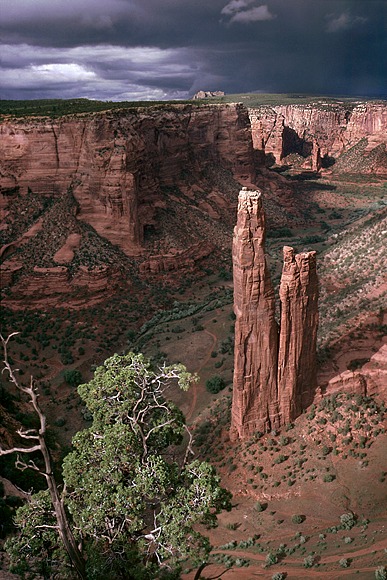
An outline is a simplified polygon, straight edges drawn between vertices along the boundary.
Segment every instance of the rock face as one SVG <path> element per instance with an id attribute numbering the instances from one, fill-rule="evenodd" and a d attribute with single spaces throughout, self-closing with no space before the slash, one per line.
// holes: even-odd
<path id="1" fill-rule="evenodd" d="M 317 302 L 318 292 L 315 251 L 296 255 L 291 247 L 284 247 L 284 264 L 280 287 L 281 309 L 281 321 L 279 341 L 275 313 L 275 303 L 274 292 L 266 262 L 264 250 L 265 230 L 265 221 L 260 191 L 249 191 L 245 188 L 239 195 L 237 224 L 234 231 L 233 248 L 235 332 L 235 348 L 232 417 L 230 435 L 231 439 L 251 437 L 256 432 L 268 432 L 293 421 L 312 400 L 316 386 L 316 341 L 318 318 Z"/>
<path id="2" fill-rule="evenodd" d="M 193 103 L 144 107 L 85 114 L 75 114 L 53 119 L 46 118 L 5 119 L 0 125 L 0 212 L 4 226 L 0 230 L 4 263 L 2 274 L 9 291 L 5 298 L 8 304 L 31 302 L 31 296 L 46 298 L 51 291 L 57 297 L 79 289 L 102 297 L 113 289 L 119 270 L 128 272 L 132 265 L 142 277 L 182 269 L 195 269 L 199 260 L 209 257 L 214 247 L 221 248 L 230 240 L 230 225 L 239 185 L 253 182 L 255 177 L 254 156 L 248 112 L 243 105 L 197 105 Z M 201 223 L 208 225 L 209 235 L 203 236 L 200 230 Z M 47 223 L 57 225 L 48 236 Z M 10 212 L 14 205 L 23 206 L 23 210 Z M 130 274 L 121 279 L 130 284 Z M 32 251 L 35 243 L 39 252 Z"/>
<path id="3" fill-rule="evenodd" d="M 277 384 L 277 356 L 278 332 L 275 317 L 275 306 L 274 291 L 265 259 L 264 247 L 265 233 L 265 220 L 260 192 L 242 190 L 239 195 L 237 224 L 234 231 L 233 248 L 234 294 L 234 309 L 236 317 L 235 330 L 234 376 L 231 436 L 234 440 L 237 436 L 244 438 L 257 431 L 266 432 L 279 426 Z"/>
<path id="4" fill-rule="evenodd" d="M 289 423 L 303 411 L 312 401 L 312 396 L 317 386 L 316 349 L 318 318 L 318 283 L 316 267 L 316 252 L 307 252 L 295 255 L 293 248 L 285 246 L 283 251 L 284 259 L 280 288 L 281 315 L 278 364 L 278 380 L 279 402 L 282 424 Z"/>
<path id="5" fill-rule="evenodd" d="M 71 186 L 80 209 L 78 217 L 92 226 L 100 234 L 129 254 L 138 253 L 143 241 L 144 228 L 152 222 L 156 207 L 164 202 L 159 188 L 175 186 L 183 170 L 197 174 L 216 164 L 230 171 L 237 181 L 254 182 L 253 152 L 248 111 L 241 105 L 212 105 L 198 106 L 191 104 L 108 111 L 103 113 L 67 116 L 58 119 L 32 118 L 17 120 L 5 120 L 0 126 L 0 189 L 6 196 L 16 189 L 23 194 L 29 189 L 40 194 L 61 195 Z"/>
<path id="6" fill-rule="evenodd" d="M 353 371 L 347 370 L 333 378 L 329 382 L 327 388 L 327 394 L 333 394 L 341 392 L 356 394 L 363 396 L 377 396 L 383 401 L 387 401 L 387 344 L 385 344 L 373 355 L 368 363 L 364 364 L 360 370 Z"/>
<path id="7" fill-rule="evenodd" d="M 364 150 L 361 151 L 362 161 L 361 171 L 385 173 L 387 169 L 386 145 L 387 141 L 387 105 L 383 102 L 372 102 L 362 103 L 355 106 L 343 103 L 334 103 L 322 102 L 308 105 L 295 105 L 251 108 L 249 112 L 251 121 L 253 142 L 255 149 L 271 157 L 273 161 L 280 163 L 289 156 L 296 154 L 300 157 L 304 167 L 316 170 L 326 167 L 334 167 L 335 161 L 352 148 L 357 146 L 360 141 L 365 140 Z M 368 163 L 363 163 L 366 156 Z"/>
<path id="8" fill-rule="evenodd" d="M 224 91 L 203 91 L 201 90 L 196 93 L 193 97 L 194 100 L 207 98 L 224 96 L 225 95 Z"/>

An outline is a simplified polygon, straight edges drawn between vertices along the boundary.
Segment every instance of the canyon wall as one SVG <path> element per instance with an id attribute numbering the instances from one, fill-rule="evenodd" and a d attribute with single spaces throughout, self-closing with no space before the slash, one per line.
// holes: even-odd
<path id="1" fill-rule="evenodd" d="M 386 145 L 387 141 L 387 106 L 385 102 L 372 102 L 360 103 L 355 106 L 348 103 L 321 102 L 307 105 L 286 105 L 254 107 L 249 110 L 254 148 L 271 158 L 272 162 L 280 163 L 291 155 L 297 155 L 299 163 L 306 168 L 317 170 L 334 166 L 337 159 L 361 142 L 365 147 L 360 147 L 363 160 L 362 170 L 385 173 L 387 169 Z M 364 164 L 364 157 L 369 157 L 368 162 Z"/>
<path id="2" fill-rule="evenodd" d="M 2 285 L 7 287 L 5 301 L 12 307 L 41 299 L 45 304 L 49 293 L 59 302 L 62 294 L 75 302 L 80 292 L 102 298 L 112 292 L 117 283 L 131 285 L 133 267 L 140 276 L 160 275 L 176 270 L 193 270 L 200 261 L 210 256 L 215 247 L 223 249 L 230 239 L 230 226 L 239 185 L 253 182 L 255 177 L 254 156 L 248 112 L 244 106 L 236 104 L 224 105 L 167 105 L 140 107 L 96 113 L 66 115 L 59 118 L 4 118 L 0 126 L 0 201 L 2 249 Z"/>
<path id="3" fill-rule="evenodd" d="M 293 248 L 284 247 L 284 263 L 280 286 L 281 316 L 279 338 L 276 320 L 274 291 L 265 259 L 264 243 L 265 237 L 265 219 L 260 191 L 249 191 L 245 187 L 239 194 L 237 223 L 234 230 L 233 247 L 235 335 L 233 395 L 230 440 L 249 438 L 258 432 L 266 433 L 290 423 L 312 402 L 317 384 L 316 373 L 316 344 L 318 320 L 318 285 L 315 252 L 307 252 L 295 255 Z"/>
<path id="4" fill-rule="evenodd" d="M 248 111 L 241 105 L 186 105 L 176 104 L 66 116 L 56 119 L 30 117 L 18 120 L 4 120 L 0 126 L 0 186 L 3 193 L 9 196 L 16 188 L 23 194 L 30 188 L 34 193 L 60 195 L 70 186 L 79 206 L 78 218 L 88 222 L 100 234 L 119 246 L 128 254 L 137 254 L 142 244 L 144 227 L 152 222 L 156 207 L 163 205 L 163 197 L 160 193 L 160 187 L 174 186 L 184 171 L 199 174 L 211 166 L 218 165 L 228 170 L 241 183 L 254 181 L 253 152 Z"/>

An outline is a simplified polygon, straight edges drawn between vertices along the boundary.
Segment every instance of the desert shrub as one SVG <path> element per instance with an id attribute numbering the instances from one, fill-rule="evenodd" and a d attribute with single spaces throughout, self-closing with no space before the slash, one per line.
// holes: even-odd
<path id="1" fill-rule="evenodd" d="M 335 480 L 335 475 L 331 474 L 325 474 L 323 478 L 323 481 L 326 482 L 331 482 Z"/>
<path id="2" fill-rule="evenodd" d="M 66 419 L 62 417 L 58 417 L 54 422 L 54 425 L 58 427 L 61 427 L 65 425 L 66 423 Z"/>
<path id="3" fill-rule="evenodd" d="M 265 562 L 267 566 L 270 566 L 275 564 L 278 562 L 278 558 L 277 555 L 271 552 L 269 552 L 266 557 Z"/>
<path id="4" fill-rule="evenodd" d="M 292 237 L 293 235 L 292 231 L 287 227 L 281 227 L 274 229 L 270 229 L 267 234 L 268 239 L 269 238 L 279 238 L 286 237 L 284 238 Z"/>
<path id="5" fill-rule="evenodd" d="M 239 523 L 237 522 L 233 522 L 235 523 L 229 523 L 226 525 L 227 529 L 234 530 L 235 530 L 239 527 Z"/>
<path id="6" fill-rule="evenodd" d="M 285 462 L 288 458 L 288 456 L 281 454 L 274 460 L 273 464 L 279 464 Z"/>
<path id="7" fill-rule="evenodd" d="M 314 235 L 310 235 L 308 236 L 307 236 L 302 239 L 303 243 L 308 244 L 319 243 L 324 241 L 324 238 L 320 237 L 322 236 Z"/>
<path id="8" fill-rule="evenodd" d="M 286 576 L 286 573 L 281 572 L 277 572 L 279 573 L 276 573 L 272 576 L 272 580 L 285 580 Z"/>
<path id="9" fill-rule="evenodd" d="M 346 558 L 343 558 L 339 560 L 339 565 L 343 568 L 348 568 L 350 564 L 350 560 Z"/>
<path id="10" fill-rule="evenodd" d="M 222 281 L 223 280 L 227 281 L 232 279 L 232 273 L 224 268 L 222 266 L 219 271 L 219 277 Z"/>
<path id="11" fill-rule="evenodd" d="M 223 378 L 217 375 L 215 375 L 206 381 L 206 387 L 209 392 L 213 394 L 215 394 L 219 392 L 225 388 L 226 384 Z"/>
<path id="12" fill-rule="evenodd" d="M 63 376 L 67 384 L 74 387 L 78 387 L 83 381 L 82 373 L 78 370 L 76 369 L 72 369 L 74 370 L 65 370 Z"/>
<path id="13" fill-rule="evenodd" d="M 261 512 L 266 510 L 267 508 L 267 504 L 257 501 L 254 507 L 257 512 Z"/>
<path id="14" fill-rule="evenodd" d="M 184 327 L 183 327 L 179 325 L 178 325 L 174 327 L 170 330 L 174 333 L 183 333 L 184 331 Z"/>
<path id="15" fill-rule="evenodd" d="M 292 519 L 292 523 L 296 524 L 300 524 L 305 521 L 306 517 L 304 515 L 296 514 L 294 515 L 293 515 L 291 519 Z"/>
<path id="16" fill-rule="evenodd" d="M 305 568 L 309 568 L 313 566 L 315 561 L 313 556 L 311 554 L 304 559 L 304 566 Z"/>
<path id="17" fill-rule="evenodd" d="M 344 529 L 349 530 L 353 528 L 355 526 L 356 522 L 356 518 L 354 514 L 350 512 L 348 513 L 343 514 L 340 516 L 341 528 Z"/>
<path id="18" fill-rule="evenodd" d="M 379 566 L 375 571 L 375 579 L 378 580 L 387 580 L 387 571 L 385 566 Z"/>

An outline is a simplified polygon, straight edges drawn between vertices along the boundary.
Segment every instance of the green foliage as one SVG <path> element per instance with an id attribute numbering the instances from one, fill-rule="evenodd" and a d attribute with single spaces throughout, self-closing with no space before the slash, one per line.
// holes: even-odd
<path id="1" fill-rule="evenodd" d="M 16 513 L 15 524 L 21 531 L 21 533 L 8 539 L 5 544 L 5 548 L 9 555 L 11 563 L 11 571 L 19 574 L 24 571 L 33 572 L 46 576 L 51 567 L 51 563 L 57 559 L 65 566 L 69 564 L 67 556 L 61 544 L 55 527 L 56 521 L 54 516 L 49 491 L 45 490 L 32 495 L 29 503 L 19 508 Z"/>
<path id="2" fill-rule="evenodd" d="M 311 554 L 304 559 L 304 567 L 307 568 L 313 567 L 315 560 L 313 556 Z"/>
<path id="3" fill-rule="evenodd" d="M 223 378 L 217 375 L 215 375 L 206 381 L 206 387 L 209 392 L 213 394 L 215 394 L 219 392 L 225 388 L 226 384 Z"/>
<path id="4" fill-rule="evenodd" d="M 219 278 L 222 280 L 227 281 L 232 279 L 232 273 L 228 270 L 226 270 L 223 266 L 219 271 Z"/>
<path id="5" fill-rule="evenodd" d="M 349 530 L 353 528 L 355 526 L 356 522 L 356 518 L 354 514 L 350 512 L 349 513 L 345 513 L 340 516 L 341 528 L 344 529 Z"/>
<path id="6" fill-rule="evenodd" d="M 379 566 L 375 571 L 375 579 L 378 580 L 387 580 L 387 570 L 385 566 Z"/>
<path id="7" fill-rule="evenodd" d="M 98 580 L 119 578 L 154 579 L 163 577 L 164 563 L 178 571 L 180 561 L 188 558 L 193 565 L 206 560 L 210 551 L 210 542 L 195 529 L 200 522 L 208 527 L 216 526 L 216 515 L 223 508 L 230 509 L 230 494 L 220 487 L 219 478 L 210 464 L 196 460 L 186 464 L 184 449 L 177 450 L 185 431 L 184 418 L 181 411 L 164 396 L 173 382 L 186 390 L 194 379 L 182 365 L 152 367 L 151 362 L 139 354 L 130 353 L 124 356 L 114 355 L 97 368 L 91 382 L 79 386 L 78 391 L 93 419 L 91 427 L 76 434 L 73 440 L 73 450 L 63 461 L 63 476 L 66 487 L 65 504 L 71 518 L 71 524 L 76 535 L 81 535 L 88 578 Z M 31 502 L 18 511 L 17 523 L 21 533 L 7 544 L 12 564 L 20 570 L 27 565 L 41 575 L 55 570 L 61 576 L 66 561 L 55 529 L 37 526 L 54 524 L 48 492 L 32 495 Z"/>
<path id="8" fill-rule="evenodd" d="M 266 566 L 270 566 L 276 564 L 278 561 L 278 557 L 275 553 L 269 552 L 266 557 L 265 562 Z"/>
<path id="9" fill-rule="evenodd" d="M 342 568 L 348 568 L 350 565 L 350 560 L 347 558 L 343 558 L 339 560 L 339 563 Z"/>
<path id="10" fill-rule="evenodd" d="M 293 515 L 291 519 L 292 519 L 292 523 L 296 524 L 300 524 L 304 522 L 306 518 L 305 517 L 304 515 L 296 514 L 297 515 Z"/>
<path id="11" fill-rule="evenodd" d="M 83 381 L 82 373 L 79 370 L 76 369 L 72 370 L 65 370 L 64 373 L 64 379 L 69 385 L 74 387 L 78 387 Z"/>
<path id="12" fill-rule="evenodd" d="M 272 229 L 268 231 L 267 236 L 269 238 L 286 238 L 293 237 L 293 234 L 289 227 L 281 227 L 280 228 Z"/>

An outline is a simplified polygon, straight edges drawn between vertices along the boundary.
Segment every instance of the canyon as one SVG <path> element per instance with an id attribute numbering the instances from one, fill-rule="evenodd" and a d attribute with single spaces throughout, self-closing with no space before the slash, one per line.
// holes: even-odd
<path id="1" fill-rule="evenodd" d="M 59 117 L 22 117 L 2 116 L 0 127 L 0 207 L 3 262 L 1 266 L 4 284 L 9 290 L 4 300 L 15 306 L 32 292 L 38 301 L 41 281 L 46 281 L 42 297 L 47 298 L 49 288 L 55 289 L 53 303 L 59 303 L 63 294 L 75 305 L 80 278 L 84 290 L 98 300 L 118 286 L 110 284 L 107 277 L 120 270 L 129 268 L 128 258 L 140 277 L 195 268 L 209 257 L 221 260 L 225 249 L 230 246 L 239 185 L 263 187 L 268 201 L 271 224 L 281 221 L 283 226 L 296 210 L 293 191 L 281 176 L 264 168 L 274 163 L 312 170 L 341 170 L 382 173 L 387 171 L 386 138 L 387 108 L 384 102 L 341 103 L 320 101 L 310 104 L 246 106 L 242 103 L 215 103 L 212 98 L 211 103 L 174 104 L 69 114 Z M 74 252 L 61 259 L 60 252 L 71 235 L 79 236 Z M 16 218 L 10 210 L 14 201 L 22 199 L 27 206 L 31 197 L 30 204 Z M 47 230 L 56 221 L 62 226 L 44 242 L 41 228 Z M 104 251 L 95 252 L 90 261 L 90 246 L 103 239 Z M 90 284 L 85 284 L 85 275 L 77 271 L 82 267 L 89 271 Z M 30 251 L 32 245 L 39 246 L 46 245 L 44 252 Z M 183 219 L 185 226 L 184 236 L 179 225 Z M 58 206 L 50 211 L 50 203 Z"/>
<path id="2" fill-rule="evenodd" d="M 332 167 L 336 169 L 381 173 L 385 173 L 387 168 L 386 140 L 387 108 L 384 102 L 363 102 L 355 104 L 333 103 L 322 100 L 316 104 L 304 105 L 283 105 L 252 107 L 249 110 L 254 148 L 262 156 L 268 156 L 272 163 L 295 163 L 304 168 L 316 170 Z"/>
<path id="3" fill-rule="evenodd" d="M 90 279 L 101 278 L 103 268 L 107 275 L 118 268 L 114 254 L 107 263 L 99 256 L 97 265 L 78 258 L 89 237 L 95 234 L 121 253 L 121 257 L 135 258 L 141 273 L 165 271 L 189 267 L 213 250 L 213 242 L 222 247 L 226 236 L 221 218 L 229 211 L 230 194 L 205 175 L 217 168 L 239 183 L 253 183 L 255 176 L 252 143 L 247 109 L 236 104 L 227 106 L 210 105 L 202 106 L 182 105 L 142 108 L 85 115 L 72 115 L 57 119 L 30 118 L 16 121 L 4 119 L 0 128 L 0 174 L 3 246 L 5 263 L 3 269 L 5 279 L 14 289 L 15 279 L 19 281 L 19 300 L 29 292 L 23 281 L 26 275 L 32 279 L 34 291 L 38 296 L 39 279 L 49 281 L 45 288 L 57 286 L 57 294 L 69 291 L 67 282 L 79 285 L 76 272 L 80 267 L 99 270 Z M 36 231 L 36 215 L 42 222 L 41 213 L 45 222 L 43 231 L 53 222 L 64 224 L 51 237 L 51 246 L 34 266 L 45 269 L 44 273 L 19 268 L 20 256 L 28 245 L 42 237 L 42 226 Z M 147 248 L 146 235 L 160 229 L 159 214 L 174 215 L 179 204 L 181 214 L 194 214 L 192 231 L 187 227 L 185 233 L 167 217 L 170 229 L 162 235 L 157 248 Z M 9 206 L 15 198 L 27 200 L 30 194 L 38 205 L 24 220 L 9 214 Z M 211 221 L 217 232 L 204 244 L 194 222 L 202 219 Z M 77 245 L 64 262 L 57 255 L 72 234 L 78 236 Z M 51 215 L 42 207 L 46 201 L 63 206 Z M 22 221 L 19 232 L 12 221 Z M 75 271 L 68 266 L 76 263 Z M 90 283 L 90 292 L 95 293 Z"/>
<path id="4" fill-rule="evenodd" d="M 351 556 L 350 573 L 367 574 L 383 561 L 382 538 L 373 540 L 386 522 L 385 451 L 387 385 L 385 236 L 387 231 L 386 184 L 386 102 L 349 102 L 319 98 L 310 103 L 258 104 L 258 96 L 251 95 L 242 103 L 202 102 L 130 106 L 105 111 L 16 117 L 9 113 L 2 115 L 0 150 L 1 273 L 4 334 L 20 331 L 10 342 L 10 356 L 27 380 L 34 376 L 57 449 L 68 446 L 72 435 L 89 424 L 74 387 L 65 381 L 65 371 L 78 371 L 86 382 L 100 363 L 115 352 L 140 351 L 157 363 L 181 362 L 200 377 L 188 392 L 171 392 L 172 399 L 186 416 L 196 455 L 212 463 L 236 499 L 232 512 L 219 515 L 219 528 L 210 531 L 213 546 L 242 542 L 234 556 L 251 558 L 250 570 L 236 566 L 224 572 L 231 579 L 286 570 L 290 578 L 304 578 L 304 550 L 318 554 L 322 573 L 336 579 L 342 572 L 338 558 Z M 0 389 L 1 438 L 8 447 L 16 443 L 13 434 L 21 424 L 30 427 L 28 406 L 13 399 L 3 374 Z M 347 546 L 337 525 L 341 511 L 359 514 L 359 523 L 351 531 L 352 546 Z M 205 386 L 215 375 L 223 380 L 224 390 L 214 394 Z M 281 560 L 268 571 L 264 558 L 277 550 Z M 20 475 L 1 465 L 0 475 L 19 482 Z M 249 551 L 247 536 L 261 538 Z M 303 524 L 293 524 L 293 514 L 303 514 Z"/>

